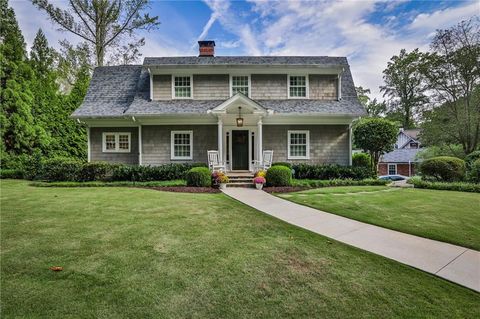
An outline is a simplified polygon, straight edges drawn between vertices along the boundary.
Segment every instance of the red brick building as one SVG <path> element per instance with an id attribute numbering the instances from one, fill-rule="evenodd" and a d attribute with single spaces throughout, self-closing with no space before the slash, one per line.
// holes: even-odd
<path id="1" fill-rule="evenodd" d="M 418 162 L 416 155 L 420 150 L 421 144 L 417 138 L 419 130 L 415 129 L 411 130 L 406 130 L 400 129 L 394 151 L 387 153 L 382 156 L 378 165 L 378 173 L 380 176 L 387 175 L 400 175 L 409 177 L 415 175 L 416 171 L 416 166 Z"/>

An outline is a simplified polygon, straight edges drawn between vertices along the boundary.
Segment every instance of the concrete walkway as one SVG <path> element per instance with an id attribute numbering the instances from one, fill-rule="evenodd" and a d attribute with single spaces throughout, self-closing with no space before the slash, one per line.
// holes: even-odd
<path id="1" fill-rule="evenodd" d="M 289 223 L 336 240 L 374 253 L 400 262 L 433 274 L 480 292 L 480 252 L 462 247 L 446 243 L 410 235 L 357 221 L 304 206 L 276 197 L 265 192 L 249 188 L 227 188 L 223 193 L 249 206 Z"/>

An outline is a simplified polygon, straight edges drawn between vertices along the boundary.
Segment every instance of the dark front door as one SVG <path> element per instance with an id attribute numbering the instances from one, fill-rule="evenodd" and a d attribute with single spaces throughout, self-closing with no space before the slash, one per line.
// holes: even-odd
<path id="1" fill-rule="evenodd" d="M 248 130 L 232 130 L 232 170 L 248 170 L 249 168 L 248 157 L 249 159 L 249 153 Z"/>

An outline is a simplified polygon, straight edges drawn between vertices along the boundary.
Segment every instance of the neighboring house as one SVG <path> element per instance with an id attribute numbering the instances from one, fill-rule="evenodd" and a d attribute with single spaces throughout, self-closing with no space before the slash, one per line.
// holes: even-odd
<path id="1" fill-rule="evenodd" d="M 416 158 L 417 153 L 420 151 L 421 145 L 420 141 L 418 139 L 419 129 L 412 129 L 408 130 L 400 129 L 396 139 L 395 148 L 392 152 L 387 153 L 382 156 L 378 165 L 378 169 L 379 175 L 401 175 L 409 177 L 415 175 L 415 165 L 419 162 Z"/>
<path id="2" fill-rule="evenodd" d="M 96 67 L 83 103 L 71 116 L 88 126 L 88 161 L 105 161 L 145 165 L 156 165 L 179 162 L 207 162 L 207 150 L 218 150 L 223 161 L 227 163 L 230 170 L 252 170 L 253 161 L 261 158 L 262 150 L 274 150 L 274 161 L 320 163 L 332 163 L 347 165 L 351 164 L 351 122 L 365 113 L 358 100 L 346 57 L 302 56 L 255 57 L 251 56 L 214 56 L 214 41 L 199 41 L 200 57 L 146 57 L 142 65 Z"/>

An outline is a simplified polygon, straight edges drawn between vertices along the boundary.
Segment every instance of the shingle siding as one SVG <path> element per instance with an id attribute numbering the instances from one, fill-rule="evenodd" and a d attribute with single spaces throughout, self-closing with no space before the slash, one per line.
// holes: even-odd
<path id="1" fill-rule="evenodd" d="M 328 75 L 309 75 L 309 98 L 319 100 L 333 100 L 337 99 L 337 93 L 338 81 L 336 76 Z"/>
<path id="2" fill-rule="evenodd" d="M 191 162 L 202 162 L 207 163 L 207 150 L 215 150 L 218 148 L 217 129 L 217 125 L 144 125 L 142 128 L 142 165 L 159 165 L 168 163 Z M 171 131 L 182 131 L 189 130 L 193 131 L 193 160 L 171 160 Z"/>
<path id="3" fill-rule="evenodd" d="M 138 164 L 139 153 L 138 142 L 138 127 L 90 127 L 90 151 L 91 161 L 106 161 L 114 163 L 133 164 Z M 129 153 L 119 153 L 103 152 L 103 132 L 131 132 L 131 148 Z"/>
<path id="4" fill-rule="evenodd" d="M 251 76 L 251 98 L 255 100 L 276 99 L 287 99 L 287 75 L 277 74 L 273 75 L 253 74 Z"/>
<path id="5" fill-rule="evenodd" d="M 230 94 L 229 87 L 229 75 L 193 75 L 193 95 L 194 99 L 203 100 L 223 100 L 228 99 Z"/>
<path id="6" fill-rule="evenodd" d="M 156 100 L 171 100 L 172 98 L 171 76 L 172 75 L 154 75 L 153 78 L 153 99 Z"/>
<path id="7" fill-rule="evenodd" d="M 255 100 L 279 100 L 288 98 L 287 78 L 288 74 L 251 74 L 251 98 Z M 230 89 L 229 74 L 219 75 L 193 75 L 193 94 L 194 100 L 224 100 L 229 98 L 230 94 Z M 330 75 L 309 75 L 309 98 L 315 100 L 335 100 L 337 97 L 337 77 Z M 154 75 L 153 80 L 153 96 L 154 100 L 172 100 L 171 75 Z"/>
<path id="8" fill-rule="evenodd" d="M 349 165 L 349 130 L 348 125 L 263 125 L 263 150 L 274 150 L 274 162 L 310 163 L 325 164 L 332 164 Z M 310 159 L 306 160 L 288 160 L 288 142 L 287 138 L 289 130 L 308 130 L 310 137 Z"/>

